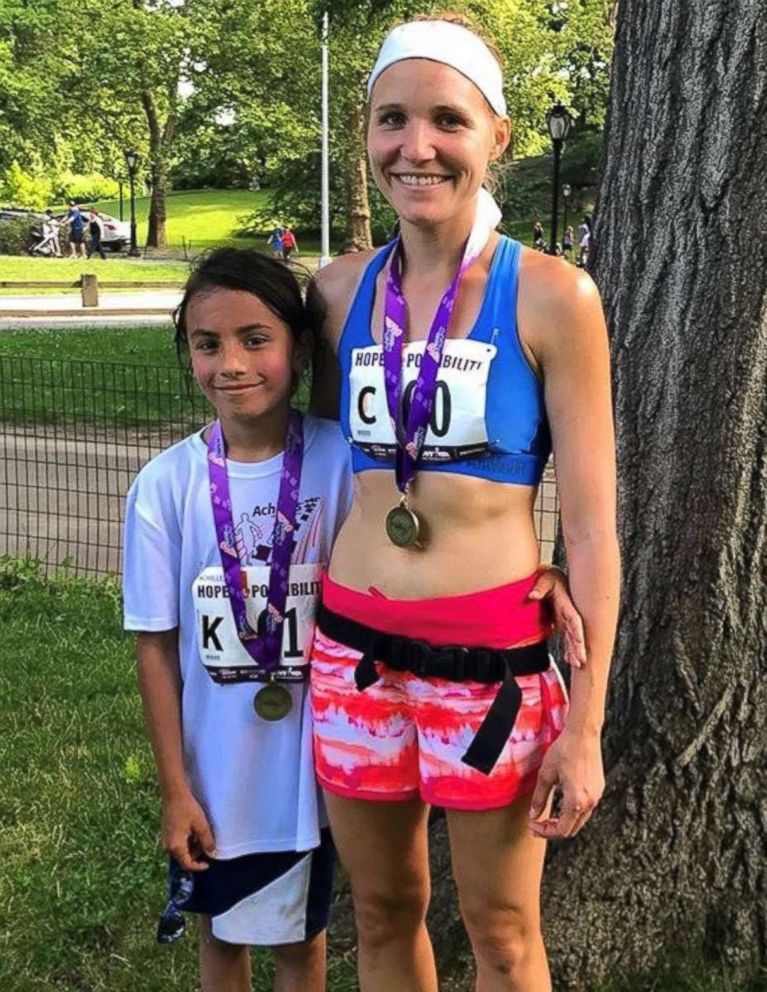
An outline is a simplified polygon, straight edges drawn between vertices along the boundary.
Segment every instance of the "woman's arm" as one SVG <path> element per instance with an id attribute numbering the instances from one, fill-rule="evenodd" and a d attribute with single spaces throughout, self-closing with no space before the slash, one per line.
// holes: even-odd
<path id="1" fill-rule="evenodd" d="M 215 842 L 204 812 L 192 794 L 184 768 L 181 713 L 181 681 L 178 654 L 178 629 L 168 631 L 139 633 L 137 637 L 137 658 L 139 682 L 145 721 L 155 759 L 163 805 L 163 848 L 176 859 L 184 871 L 206 870 L 207 864 L 200 859 L 202 853 L 212 857 L 215 852 Z"/>
<path id="2" fill-rule="evenodd" d="M 520 298 L 529 335 L 524 335 L 543 373 L 546 406 L 552 432 L 563 533 L 566 547 L 571 595 L 584 624 L 588 664 L 572 674 L 570 710 L 565 730 L 545 760 L 533 802 L 532 816 L 540 815 L 553 786 L 558 785 L 563 794 L 561 816 L 534 825 L 543 837 L 572 836 L 585 822 L 603 792 L 600 740 L 609 668 L 617 623 L 620 577 L 619 555 L 616 528 L 616 489 L 615 452 L 607 333 L 599 293 L 589 276 L 564 262 L 544 257 L 532 269 L 532 278 Z"/>

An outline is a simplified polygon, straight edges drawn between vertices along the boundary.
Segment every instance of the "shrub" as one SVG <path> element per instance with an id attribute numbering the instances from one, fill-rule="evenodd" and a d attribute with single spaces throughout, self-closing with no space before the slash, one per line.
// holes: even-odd
<path id="1" fill-rule="evenodd" d="M 15 160 L 0 178 L 0 192 L 1 198 L 18 206 L 39 209 L 45 207 L 52 197 L 52 183 L 41 175 L 26 171 Z"/>
<path id="2" fill-rule="evenodd" d="M 119 190 L 118 183 L 114 180 L 99 173 L 77 174 L 65 170 L 58 179 L 55 191 L 56 201 L 65 202 L 72 200 L 79 202 L 90 202 L 105 199 L 113 199 L 117 197 Z"/>
<path id="3" fill-rule="evenodd" d="M 32 230 L 38 226 L 38 220 L 32 215 L 24 217 L 14 218 L 10 220 L 0 222 L 0 254 L 11 255 L 22 255 L 26 254 L 30 239 Z"/>

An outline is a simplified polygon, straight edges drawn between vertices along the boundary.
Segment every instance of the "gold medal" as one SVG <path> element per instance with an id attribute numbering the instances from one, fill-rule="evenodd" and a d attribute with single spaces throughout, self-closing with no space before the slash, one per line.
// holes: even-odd
<path id="1" fill-rule="evenodd" d="M 407 506 L 407 494 L 403 494 L 400 504 L 392 509 L 387 515 L 385 524 L 387 535 L 392 543 L 398 547 L 405 548 L 420 548 L 418 541 L 420 530 L 420 521 L 416 513 Z"/>
<path id="2" fill-rule="evenodd" d="M 254 699 L 254 709 L 258 716 L 268 721 L 279 721 L 289 714 L 293 705 L 292 697 L 288 689 L 272 680 L 259 690 Z"/>

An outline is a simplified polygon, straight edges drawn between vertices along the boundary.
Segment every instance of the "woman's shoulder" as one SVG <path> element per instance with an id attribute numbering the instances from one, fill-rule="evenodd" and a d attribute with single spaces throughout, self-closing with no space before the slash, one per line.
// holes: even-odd
<path id="1" fill-rule="evenodd" d="M 603 333 L 604 321 L 601 299 L 597 286 L 586 272 L 560 257 L 547 255 L 523 248 L 520 270 L 517 310 L 519 331 L 524 344 L 529 347 L 533 354 L 543 360 L 554 352 L 561 351 L 561 344 L 566 340 L 569 345 L 575 345 L 576 341 L 590 339 L 595 332 Z"/>
<path id="2" fill-rule="evenodd" d="M 349 288 L 359 282 L 370 261 L 377 255 L 380 249 L 370 250 L 350 253 L 338 256 L 328 265 L 318 270 L 313 281 L 329 302 L 338 294 L 349 290 Z"/>
<path id="3" fill-rule="evenodd" d="M 340 334 L 353 300 L 367 267 L 381 249 L 368 250 L 339 256 L 328 265 L 317 271 L 312 281 L 311 290 L 319 295 L 326 312 L 325 329 L 329 337 L 335 341 Z"/>
<path id="4" fill-rule="evenodd" d="M 599 293 L 595 283 L 585 270 L 577 267 L 561 257 L 548 255 L 522 246 L 519 273 L 519 307 L 550 317 L 563 316 L 582 305 L 599 300 Z"/>

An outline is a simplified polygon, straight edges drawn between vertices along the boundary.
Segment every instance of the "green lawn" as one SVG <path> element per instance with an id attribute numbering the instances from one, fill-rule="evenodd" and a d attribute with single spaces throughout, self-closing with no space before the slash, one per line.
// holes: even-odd
<path id="1" fill-rule="evenodd" d="M 143 730 L 133 668 L 133 639 L 121 631 L 119 588 L 115 582 L 57 577 L 44 582 L 33 565 L 0 560 L 0 621 L 4 634 L 4 661 L 0 669 L 0 775 L 4 786 L 0 791 L 0 855 L 3 865 L 0 879 L 0 988 L 9 992 L 192 992 L 198 985 L 194 933 L 172 947 L 160 948 L 153 943 L 156 917 L 164 902 L 164 860 L 158 844 L 159 804 L 150 751 Z M 765 992 L 764 980 L 737 987 L 708 966 L 686 963 L 660 969 L 643 978 L 612 984 L 600 992 Z M 351 992 L 356 986 L 352 962 L 331 953 L 329 992 Z M 255 991 L 271 988 L 268 955 L 255 953 Z"/>
<path id="2" fill-rule="evenodd" d="M 100 280 L 119 281 L 166 281 L 172 284 L 183 282 L 189 273 L 189 264 L 182 261 L 145 261 L 141 259 L 130 259 L 121 255 L 108 256 L 106 261 L 96 258 L 85 260 L 34 258 L 27 256 L 16 256 L 0 255 L 0 281 L 36 281 L 43 280 L 76 282 L 83 273 L 95 273 Z M 79 293 L 79 287 L 70 290 L 54 289 L 37 289 L 29 290 L 0 287 L 0 295 L 35 295 L 60 294 L 71 291 L 74 299 Z"/>
<path id="3" fill-rule="evenodd" d="M 0 572 L 0 620 L 5 628 L 7 655 L 0 672 L 0 731 L 5 746 L 0 753 L 0 806 L 2 871 L 0 875 L 0 988 L 9 992 L 189 992 L 196 988 L 197 961 L 194 935 L 166 949 L 154 945 L 156 918 L 164 902 L 164 859 L 158 844 L 160 806 L 149 749 L 144 735 L 133 668 L 133 641 L 121 631 L 119 590 L 116 583 L 61 579 L 42 584 L 29 569 Z M 355 986 L 350 962 L 334 960 L 332 992 L 350 992 Z M 268 954 L 255 954 L 254 989 L 271 988 Z"/>
<path id="4" fill-rule="evenodd" d="M 173 343 L 173 329 L 170 319 L 166 325 L 158 325 L 127 327 L 95 326 L 91 327 L 19 328 L 0 331 L 0 356 L 30 356 L 48 359 L 66 359 L 177 367 L 178 361 Z"/>
<path id="5" fill-rule="evenodd" d="M 195 253 L 210 246 L 228 243 L 243 245 L 263 243 L 263 239 L 237 236 L 241 225 L 240 219 L 258 208 L 263 208 L 270 202 L 266 191 L 227 190 L 173 191 L 167 196 L 166 203 L 167 214 L 166 233 L 169 245 L 181 247 L 186 243 L 188 250 Z M 136 197 L 137 239 L 140 246 L 146 243 L 147 221 L 150 203 L 150 197 Z M 98 202 L 98 210 L 119 218 L 119 204 L 117 200 Z M 130 205 L 126 194 L 123 215 L 126 220 L 130 220 Z"/>
<path id="6" fill-rule="evenodd" d="M 147 428 L 170 423 L 192 427 L 208 415 L 208 408 L 200 393 L 191 386 L 176 357 L 172 325 L 154 327 L 35 330 L 0 331 L 0 421 L 7 423 L 36 424 L 99 424 L 105 427 L 120 426 Z"/>
<path id="7" fill-rule="evenodd" d="M 191 428 L 210 415 L 210 408 L 180 366 L 173 342 L 173 327 L 169 324 L 157 326 L 30 329 L 23 328 L 0 331 L 0 423 L 44 424 L 95 423 L 108 427 L 116 425 L 143 428 L 170 422 Z M 298 389 L 295 402 L 302 410 L 308 405 L 308 382 L 304 379 Z"/>

